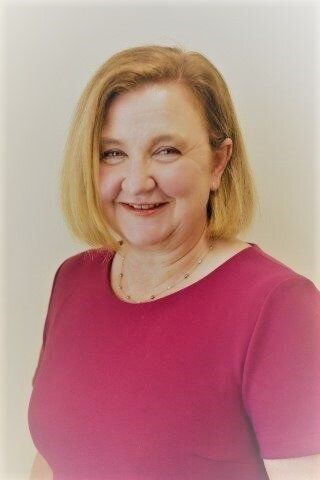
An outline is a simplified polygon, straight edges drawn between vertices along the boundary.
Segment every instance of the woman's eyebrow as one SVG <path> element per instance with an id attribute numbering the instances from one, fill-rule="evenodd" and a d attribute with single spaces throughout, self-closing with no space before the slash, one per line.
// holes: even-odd
<path id="1" fill-rule="evenodd" d="M 159 142 L 160 141 L 175 141 L 181 143 L 187 141 L 184 137 L 179 134 L 162 134 L 156 136 L 151 139 L 150 143 L 151 145 Z M 125 142 L 123 142 L 119 139 L 106 137 L 102 137 L 101 142 L 103 146 L 111 145 L 125 145 Z"/>

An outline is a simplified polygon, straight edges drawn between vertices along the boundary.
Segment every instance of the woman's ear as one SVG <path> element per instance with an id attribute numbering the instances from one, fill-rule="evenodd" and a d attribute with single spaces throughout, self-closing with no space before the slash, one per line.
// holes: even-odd
<path id="1" fill-rule="evenodd" d="M 219 147 L 214 150 L 213 155 L 213 164 L 212 175 L 211 190 L 213 191 L 218 189 L 220 185 L 222 175 L 231 157 L 233 149 L 233 143 L 231 138 L 226 138 L 220 145 Z"/>

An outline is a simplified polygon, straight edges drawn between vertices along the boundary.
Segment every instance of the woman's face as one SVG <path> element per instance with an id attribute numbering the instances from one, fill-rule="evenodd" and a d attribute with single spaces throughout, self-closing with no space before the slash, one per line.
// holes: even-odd
<path id="1" fill-rule="evenodd" d="M 102 131 L 102 153 L 100 163 L 100 188 L 105 216 L 112 228 L 131 245 L 138 248 L 168 246 L 194 238 L 199 238 L 206 222 L 206 207 L 211 187 L 217 188 L 227 160 L 222 155 L 222 160 L 213 168 L 217 159 L 208 144 L 208 134 L 201 121 L 201 117 L 192 95 L 186 87 L 174 84 L 152 84 L 116 97 L 108 111 Z M 147 204 L 164 203 L 164 205 L 149 211 L 134 210 L 129 204 Z"/>

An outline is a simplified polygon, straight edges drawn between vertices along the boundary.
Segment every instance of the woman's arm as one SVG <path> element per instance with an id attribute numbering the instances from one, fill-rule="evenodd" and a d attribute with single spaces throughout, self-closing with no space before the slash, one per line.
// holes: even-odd
<path id="1" fill-rule="evenodd" d="M 39 452 L 37 452 L 32 467 L 30 475 L 29 480 L 52 480 L 53 478 L 53 473 L 50 467 L 44 458 L 44 457 L 41 456 Z"/>
<path id="2" fill-rule="evenodd" d="M 263 459 L 270 480 L 316 480 L 320 479 L 320 454 L 319 454 L 302 457 L 283 459 Z"/>

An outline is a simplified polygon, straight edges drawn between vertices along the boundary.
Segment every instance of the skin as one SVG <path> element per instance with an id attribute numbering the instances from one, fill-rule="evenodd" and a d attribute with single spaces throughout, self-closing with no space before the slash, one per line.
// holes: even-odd
<path id="1" fill-rule="evenodd" d="M 103 152 L 100 164 L 100 190 L 105 214 L 112 227 L 124 241 L 122 252 L 126 255 L 125 270 L 128 278 L 135 278 L 134 285 L 129 285 L 130 293 L 150 291 L 173 281 L 195 263 L 196 259 L 208 251 L 209 244 L 206 233 L 206 206 L 210 191 L 219 187 L 222 174 L 232 154 L 232 139 L 226 138 L 218 150 L 213 151 L 210 147 L 208 133 L 202 121 L 198 107 L 191 92 L 183 85 L 169 84 L 149 85 L 128 93 L 123 94 L 116 98 L 108 111 L 102 131 Z M 148 216 L 139 216 L 125 209 L 120 202 L 131 203 L 150 203 L 169 202 L 163 210 Z M 153 138 L 161 134 L 179 135 L 179 139 L 154 142 Z M 109 138 L 121 140 L 121 144 L 113 142 L 105 143 Z"/>
<path id="2" fill-rule="evenodd" d="M 309 456 L 284 459 L 264 459 L 264 464 L 266 468 L 269 480 L 319 480 L 320 476 L 320 454 L 319 454 Z"/>

